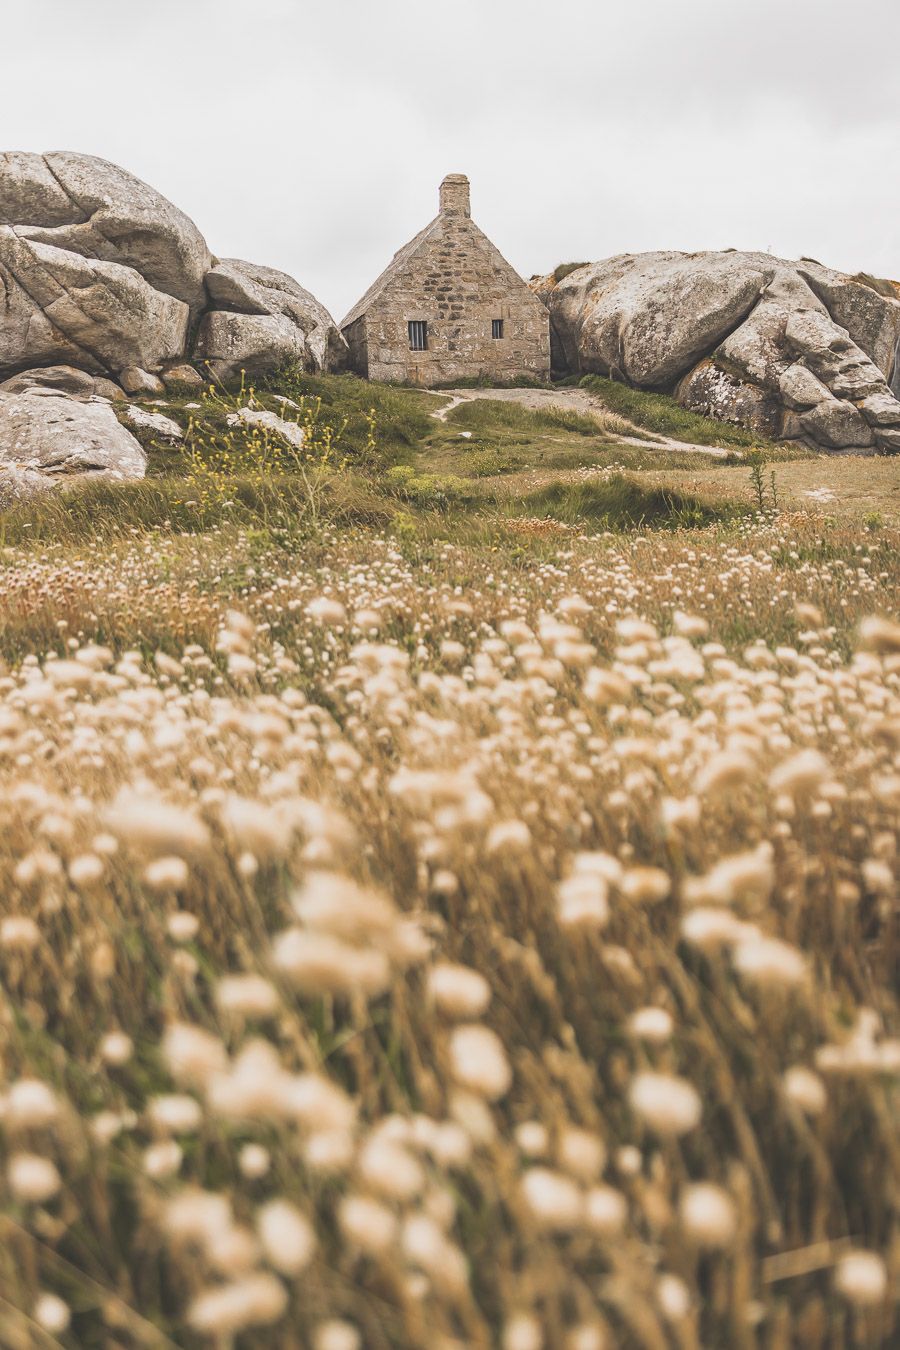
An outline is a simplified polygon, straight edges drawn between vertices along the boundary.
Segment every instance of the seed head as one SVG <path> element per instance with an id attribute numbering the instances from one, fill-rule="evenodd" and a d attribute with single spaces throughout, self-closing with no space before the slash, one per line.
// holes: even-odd
<path id="1" fill-rule="evenodd" d="M 499 1099 L 506 1094 L 512 1084 L 512 1072 L 505 1050 L 498 1036 L 489 1029 L 477 1024 L 468 1024 L 457 1027 L 451 1034 L 449 1046 L 452 1076 L 459 1085 L 492 1101 Z"/>
<path id="2" fill-rule="evenodd" d="M 269 1325 L 279 1320 L 286 1310 L 288 1300 L 283 1285 L 272 1275 L 260 1271 L 230 1283 L 208 1289 L 196 1297 L 188 1311 L 188 1321 L 194 1330 L 206 1335 L 229 1338 L 250 1327 Z"/>
<path id="3" fill-rule="evenodd" d="M 679 1202 L 679 1214 L 683 1230 L 691 1240 L 701 1247 L 716 1248 L 727 1246 L 734 1236 L 736 1221 L 734 1205 L 729 1195 L 719 1186 L 709 1183 L 699 1183 L 687 1186 Z"/>
<path id="4" fill-rule="evenodd" d="M 580 1225 L 584 1216 L 584 1197 L 582 1191 L 574 1181 L 560 1173 L 546 1168 L 534 1167 L 525 1172 L 522 1182 L 523 1197 L 533 1217 L 541 1228 L 551 1231 L 561 1232 L 570 1231 Z"/>
<path id="5" fill-rule="evenodd" d="M 62 1335 L 68 1328 L 71 1318 L 71 1311 L 68 1305 L 59 1297 L 51 1293 L 44 1292 L 40 1294 L 34 1306 L 33 1313 L 34 1320 L 47 1332 L 51 1335 Z"/>
<path id="6" fill-rule="evenodd" d="M 56 1095 L 48 1085 L 40 1079 L 20 1079 L 12 1084 L 7 1094 L 5 1118 L 8 1126 L 12 1128 L 43 1128 L 56 1121 L 60 1113 L 60 1104 Z"/>
<path id="7" fill-rule="evenodd" d="M 427 989 L 430 1000 L 439 1011 L 451 1017 L 472 1018 L 481 1016 L 486 1010 L 491 998 L 490 986 L 483 976 L 469 967 L 442 962 L 433 967 L 428 976 Z"/>
<path id="8" fill-rule="evenodd" d="M 311 1261 L 316 1245 L 315 1234 L 311 1224 L 295 1206 L 283 1199 L 275 1199 L 263 1206 L 257 1213 L 257 1229 L 267 1260 L 280 1273 L 292 1277 L 298 1275 Z"/>
<path id="9" fill-rule="evenodd" d="M 696 1127 L 701 1117 L 701 1100 L 694 1088 L 685 1079 L 666 1074 L 640 1073 L 633 1078 L 629 1090 L 629 1098 L 632 1108 L 648 1127 L 663 1136 L 678 1136 Z"/>
<path id="10" fill-rule="evenodd" d="M 38 1155 L 23 1152 L 13 1154 L 9 1161 L 7 1175 L 10 1188 L 17 1199 L 27 1203 L 42 1204 L 55 1195 L 61 1187 L 61 1179 L 58 1170 L 51 1160 Z"/>
<path id="11" fill-rule="evenodd" d="M 871 1307 L 879 1305 L 884 1301 L 887 1290 L 887 1273 L 884 1261 L 877 1253 L 860 1249 L 855 1249 L 844 1254 L 838 1261 L 834 1277 L 836 1289 L 851 1303 L 860 1307 Z"/>

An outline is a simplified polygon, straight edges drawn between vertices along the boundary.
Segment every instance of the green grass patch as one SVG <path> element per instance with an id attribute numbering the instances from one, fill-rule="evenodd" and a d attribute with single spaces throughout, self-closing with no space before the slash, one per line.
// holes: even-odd
<path id="1" fill-rule="evenodd" d="M 599 483 L 553 483 L 529 493 L 510 507 L 510 514 L 529 517 L 548 517 L 569 525 L 587 526 L 596 531 L 620 531 L 636 529 L 673 529 L 702 527 L 733 519 L 741 512 L 734 506 L 712 506 L 689 494 L 665 488 L 647 488 L 622 474 L 615 474 Z"/>
<path id="2" fill-rule="evenodd" d="M 552 407 L 533 409 L 511 401 L 478 398 L 457 405 L 443 422 L 431 418 L 429 435 L 405 461 L 415 466 L 417 472 L 472 478 L 488 477 L 537 467 L 563 470 L 612 463 L 616 452 L 605 427 L 602 409 L 597 416 Z"/>
<path id="3" fill-rule="evenodd" d="M 351 374 L 331 375 L 309 375 L 296 368 L 289 368 L 259 383 L 260 395 L 284 395 L 296 402 L 318 400 L 320 420 L 331 424 L 339 435 L 338 442 L 342 453 L 356 460 L 365 453 L 372 419 L 380 456 L 390 458 L 395 452 L 417 445 L 428 433 L 434 424 L 428 413 L 433 410 L 433 402 L 425 391 L 371 382 Z"/>
<path id="4" fill-rule="evenodd" d="M 449 412 L 445 422 L 476 432 L 493 431 L 500 429 L 534 433 L 545 431 L 560 431 L 583 437 L 597 437 L 602 428 L 602 413 L 597 417 L 567 409 L 552 407 L 541 409 L 532 409 L 515 402 L 485 398 L 467 401 L 458 405 Z"/>
<path id="5" fill-rule="evenodd" d="M 427 510 L 447 511 L 452 505 L 469 504 L 478 500 L 478 495 L 471 482 L 459 476 L 417 472 L 411 465 L 398 465 L 390 469 L 384 477 L 384 486 L 388 493 L 407 504 Z"/>
<path id="6" fill-rule="evenodd" d="M 33 543 L 79 542 L 87 539 L 104 542 L 161 529 L 177 533 L 194 534 L 229 525 L 270 529 L 288 533 L 305 527 L 318 518 L 380 526 L 389 523 L 392 513 L 389 503 L 366 477 L 345 470 L 331 474 L 312 485 L 297 475 L 285 474 L 264 479 L 256 475 L 229 479 L 226 494 L 196 495 L 196 482 L 184 477 L 148 477 L 141 481 L 120 483 L 105 481 L 89 483 L 71 490 L 51 491 L 0 513 L 0 548 Z"/>
<path id="7" fill-rule="evenodd" d="M 578 381 L 579 386 L 600 397 L 608 408 L 651 432 L 671 438 L 702 445 L 743 448 L 774 448 L 773 443 L 744 428 L 702 416 L 681 407 L 673 397 L 637 389 L 596 375 L 586 375 Z"/>

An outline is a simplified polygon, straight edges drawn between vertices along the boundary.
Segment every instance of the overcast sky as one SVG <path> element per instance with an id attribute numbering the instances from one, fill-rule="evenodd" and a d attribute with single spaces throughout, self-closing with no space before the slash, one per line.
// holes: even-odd
<path id="1" fill-rule="evenodd" d="M 0 79 L 0 149 L 82 151 L 117 161 L 161 190 L 197 222 L 214 252 L 280 267 L 297 277 L 340 319 L 402 244 L 436 213 L 437 185 L 446 172 L 466 172 L 472 181 L 473 216 L 524 276 L 565 262 L 658 248 L 768 248 L 785 257 L 811 256 L 842 269 L 900 277 L 900 0 L 481 0 L 32 0 L 0 0 L 4 70 Z"/>

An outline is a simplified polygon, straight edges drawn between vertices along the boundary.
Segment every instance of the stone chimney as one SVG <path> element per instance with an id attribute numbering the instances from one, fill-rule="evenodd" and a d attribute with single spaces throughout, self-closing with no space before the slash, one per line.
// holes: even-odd
<path id="1" fill-rule="evenodd" d="M 440 214 L 470 217 L 470 200 L 469 179 L 463 174 L 449 174 L 443 180 L 440 186 Z"/>

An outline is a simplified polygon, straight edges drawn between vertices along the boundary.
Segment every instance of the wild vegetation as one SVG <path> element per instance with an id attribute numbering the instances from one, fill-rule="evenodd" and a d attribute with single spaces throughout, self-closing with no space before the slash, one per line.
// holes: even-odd
<path id="1" fill-rule="evenodd" d="M 556 1350 L 890 1346 L 897 1338 L 900 1052 L 897 885 L 900 812 L 900 533 L 756 498 L 747 461 L 715 465 L 731 493 L 705 494 L 701 470 L 668 469 L 685 490 L 657 485 L 652 448 L 615 446 L 607 429 L 465 404 L 438 423 L 433 395 L 292 376 L 255 395 L 255 411 L 283 411 L 305 434 L 292 439 L 237 417 L 248 393 L 170 400 L 188 435 L 177 448 L 148 441 L 152 472 L 144 483 L 58 494 L 0 516 L 0 1343 L 10 1347 L 265 1347 Z M 552 451 L 581 458 L 526 486 Z M 489 454 L 519 456 L 520 467 L 480 472 Z"/>
<path id="2" fill-rule="evenodd" d="M 597 394 L 609 408 L 651 432 L 678 440 L 704 445 L 749 448 L 759 447 L 762 438 L 743 427 L 713 420 L 684 408 L 671 396 L 637 389 L 623 383 L 595 375 L 585 375 L 578 382 L 580 386 Z"/>

